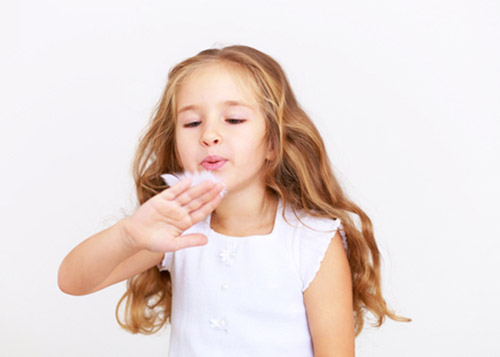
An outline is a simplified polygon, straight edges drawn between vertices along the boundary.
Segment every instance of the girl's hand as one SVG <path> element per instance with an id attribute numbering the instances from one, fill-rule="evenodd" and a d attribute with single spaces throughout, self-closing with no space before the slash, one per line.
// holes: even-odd
<path id="1" fill-rule="evenodd" d="M 153 252 L 167 252 L 189 247 L 207 244 L 207 237 L 200 233 L 186 235 L 181 237 L 182 233 L 189 228 L 202 220 L 217 207 L 221 200 L 222 185 L 209 180 L 190 188 L 191 178 L 185 178 L 176 184 L 156 195 L 144 203 L 132 216 L 125 219 L 123 226 L 126 242 L 129 246 L 138 249 L 146 249 Z"/>

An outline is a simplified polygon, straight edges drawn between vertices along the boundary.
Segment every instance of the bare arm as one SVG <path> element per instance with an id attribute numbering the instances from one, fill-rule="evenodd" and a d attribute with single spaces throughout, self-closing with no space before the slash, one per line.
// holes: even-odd
<path id="1" fill-rule="evenodd" d="M 71 251 L 64 259 L 59 269 L 58 282 L 61 290 L 71 295 L 85 295 L 99 290 L 105 287 L 126 279 L 148 269 L 162 260 L 163 253 L 140 250 L 127 243 L 126 234 L 124 230 L 125 220 L 122 220 L 109 228 L 104 230 L 85 240 Z"/>
<path id="2" fill-rule="evenodd" d="M 219 204 L 222 185 L 207 181 L 190 188 L 191 179 L 186 179 L 153 197 L 142 205 L 133 216 L 127 218 L 83 241 L 68 254 L 60 265 L 58 276 L 58 283 L 61 290 L 71 295 L 83 295 L 91 293 L 140 273 L 158 264 L 162 259 L 164 252 L 173 251 L 188 247 L 206 244 L 207 238 L 201 234 L 193 234 L 181 236 L 185 230 L 202 220 Z"/>
<path id="3" fill-rule="evenodd" d="M 304 300 L 313 344 L 314 356 L 321 357 L 339 356 L 341 357 L 354 356 L 354 324 L 352 298 L 352 284 L 349 264 L 338 231 L 331 241 L 317 274 L 309 286 L 304 292 Z"/>

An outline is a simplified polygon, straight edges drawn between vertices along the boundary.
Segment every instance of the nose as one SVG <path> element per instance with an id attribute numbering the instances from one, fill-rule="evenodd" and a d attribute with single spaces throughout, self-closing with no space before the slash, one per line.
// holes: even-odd
<path id="1" fill-rule="evenodd" d="M 204 146 L 210 146 L 220 144 L 222 141 L 221 135 L 219 133 L 216 129 L 214 125 L 209 126 L 207 125 L 201 136 L 201 144 Z"/>

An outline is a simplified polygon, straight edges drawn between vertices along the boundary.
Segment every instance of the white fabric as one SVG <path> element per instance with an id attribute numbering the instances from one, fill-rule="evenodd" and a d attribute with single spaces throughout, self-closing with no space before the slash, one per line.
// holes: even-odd
<path id="1" fill-rule="evenodd" d="M 315 231 L 302 225 L 288 207 L 285 213 L 290 225 L 282 219 L 282 204 L 280 200 L 272 234 L 243 237 L 232 237 L 220 234 L 210 228 L 211 215 L 189 229 L 184 234 L 199 232 L 207 234 L 208 242 L 206 246 L 189 248 L 166 254 L 158 269 L 170 271 L 172 279 L 172 299 L 170 357 L 205 356 L 230 357 L 259 356 L 313 356 L 312 346 L 303 299 L 303 293 L 315 276 L 331 239 L 339 228 L 345 246 L 345 237 L 340 220 L 313 217 L 300 212 L 301 220 Z"/>

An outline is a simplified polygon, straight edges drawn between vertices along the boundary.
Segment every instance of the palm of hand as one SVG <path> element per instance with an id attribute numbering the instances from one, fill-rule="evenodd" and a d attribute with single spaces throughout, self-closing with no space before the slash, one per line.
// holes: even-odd
<path id="1" fill-rule="evenodd" d="M 189 188 L 190 179 L 186 179 L 156 195 L 140 206 L 136 213 L 127 219 L 125 229 L 130 239 L 131 244 L 141 249 L 146 249 L 153 252 L 165 252 L 206 243 L 206 237 L 202 234 L 192 234 L 181 237 L 182 233 L 190 227 L 205 218 L 219 203 L 221 199 L 220 193 L 223 188 L 222 184 L 215 184 L 209 180 Z"/>
<path id="2" fill-rule="evenodd" d="M 145 249 L 156 252 L 164 252 L 173 250 L 173 241 L 181 236 L 184 231 L 194 224 L 194 223 L 187 209 L 181 206 L 175 201 L 169 201 L 158 195 L 156 195 L 139 208 L 135 217 L 136 221 L 134 226 L 136 232 L 132 233 Z"/>

